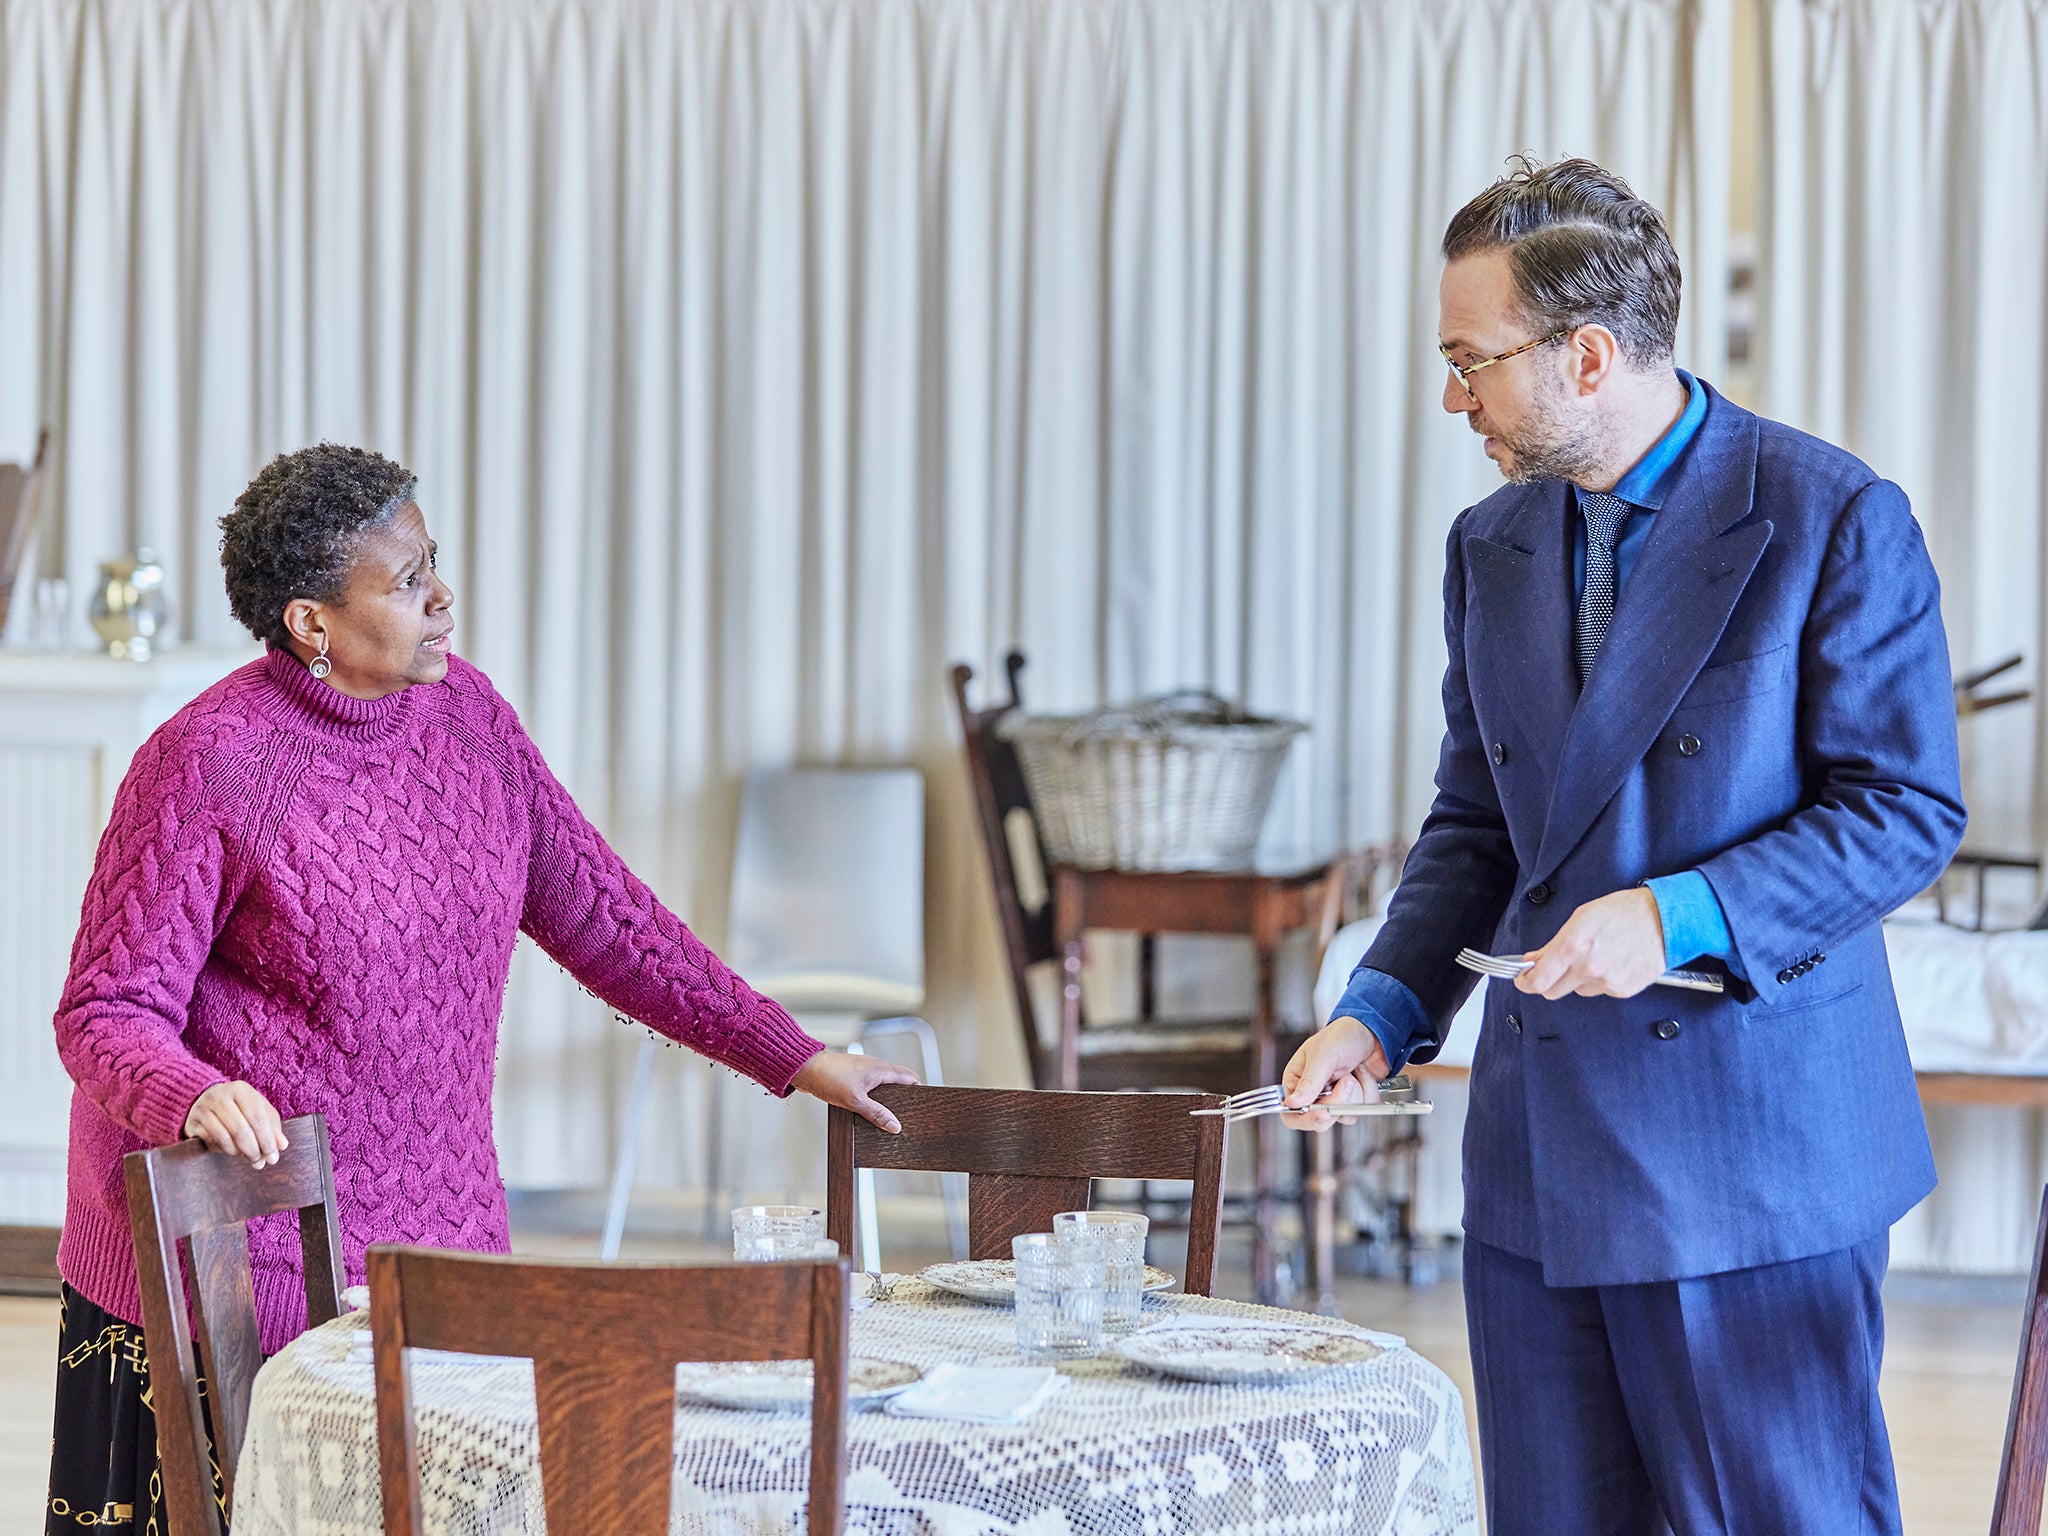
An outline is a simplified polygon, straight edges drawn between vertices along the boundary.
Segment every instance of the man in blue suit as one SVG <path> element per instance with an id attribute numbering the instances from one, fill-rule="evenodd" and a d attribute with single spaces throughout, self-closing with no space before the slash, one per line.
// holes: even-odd
<path id="1" fill-rule="evenodd" d="M 1439 298 L 1446 410 L 1464 415 L 1510 484 L 1456 518 L 1448 537 L 1443 741 L 1435 796 L 1381 930 L 1330 1021 L 1288 1064 L 1292 1124 L 1322 1129 L 1318 1099 L 1369 1097 L 1388 1070 L 1433 1058 L 1475 978 L 1453 962 L 1463 945 L 1535 962 L 1515 983 L 1489 983 L 1464 1150 L 1464 1279 L 1491 1536 L 1648 1536 L 1662 1516 L 1678 1534 L 1898 1532 L 1892 1460 L 1877 1391 L 1889 1226 L 1931 1190 L 1935 1176 L 1878 920 L 1939 876 L 1964 830 L 1953 704 L 1937 581 L 1904 493 L 1845 452 L 1743 410 L 1672 365 L 1681 273 L 1660 214 L 1589 162 L 1522 163 L 1452 219 Z M 1653 984 L 1677 965 L 1723 975 L 1719 996 Z"/>

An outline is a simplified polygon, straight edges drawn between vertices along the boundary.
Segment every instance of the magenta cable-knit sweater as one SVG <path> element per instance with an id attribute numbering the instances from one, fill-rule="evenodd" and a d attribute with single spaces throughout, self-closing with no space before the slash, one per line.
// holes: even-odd
<path id="1" fill-rule="evenodd" d="M 367 702 L 340 694 L 287 653 L 275 652 L 234 672 L 164 724 L 136 754 L 100 843 L 55 1027 L 58 1049 L 73 1079 L 68 1204 L 58 1264 L 73 1288 L 121 1319 L 141 1321 L 122 1166 L 124 1153 L 177 1141 L 196 1096 L 222 1080 L 248 1080 L 286 1117 L 317 1111 L 328 1120 L 348 1278 L 360 1282 L 368 1243 L 394 1241 L 489 1252 L 508 1247 L 507 1207 L 492 1134 L 492 1088 L 500 1010 L 516 935 L 521 929 L 611 1006 L 783 1093 L 819 1046 L 777 1005 L 751 990 L 670 914 L 585 819 L 485 676 L 453 657 L 445 680 Z M 255 1293 L 267 1352 L 304 1325 L 297 1221 L 288 1214 L 251 1223 Z"/>

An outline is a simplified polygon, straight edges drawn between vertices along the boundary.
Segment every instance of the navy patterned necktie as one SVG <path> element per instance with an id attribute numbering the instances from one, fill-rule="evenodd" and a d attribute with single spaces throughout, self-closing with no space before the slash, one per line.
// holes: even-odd
<path id="1" fill-rule="evenodd" d="M 1584 583 L 1575 621 L 1575 645 L 1578 675 L 1583 689 L 1614 613 L 1618 588 L 1615 546 L 1631 509 L 1628 504 L 1610 493 L 1585 493 L 1579 499 L 1587 527 Z"/>

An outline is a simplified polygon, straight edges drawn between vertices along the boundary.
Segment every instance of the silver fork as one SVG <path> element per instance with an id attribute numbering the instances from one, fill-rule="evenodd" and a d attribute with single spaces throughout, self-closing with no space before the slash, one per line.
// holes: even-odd
<path id="1" fill-rule="evenodd" d="M 1281 1112 L 1284 1107 L 1284 1089 L 1278 1085 L 1271 1085 L 1227 1097 L 1221 1105 L 1190 1111 L 1194 1116 L 1221 1116 L 1227 1124 Z M 1381 1107 L 1416 1103 L 1417 1096 L 1413 1085 L 1404 1074 L 1397 1074 L 1380 1082 L 1381 1097 L 1378 1105 L 1358 1104 L 1325 1104 L 1318 1106 L 1335 1114 L 1386 1113 L 1390 1111 Z"/>
<path id="2" fill-rule="evenodd" d="M 1532 962 L 1516 957 L 1497 957 L 1466 947 L 1457 953 L 1456 962 L 1463 967 L 1495 979 L 1512 979 L 1531 968 Z M 1723 993 L 1725 989 L 1721 978 L 1710 973 L 1685 970 L 1671 970 L 1660 976 L 1655 984 L 1717 994 Z"/>
<path id="3" fill-rule="evenodd" d="M 1284 1091 L 1280 1085 L 1269 1085 L 1226 1097 L 1220 1105 L 1195 1109 L 1189 1113 L 1195 1116 L 1220 1116 L 1230 1120 L 1248 1114 L 1264 1113 L 1279 1107 L 1284 1102 Z"/>

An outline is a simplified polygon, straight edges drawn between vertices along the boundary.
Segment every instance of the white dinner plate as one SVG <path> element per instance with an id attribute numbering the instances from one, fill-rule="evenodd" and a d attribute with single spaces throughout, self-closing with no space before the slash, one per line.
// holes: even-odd
<path id="1" fill-rule="evenodd" d="M 1015 1302 L 1015 1260 L 1002 1259 L 942 1263 L 929 1266 L 921 1272 L 920 1278 L 938 1288 L 987 1304 L 1010 1306 Z M 1169 1290 L 1178 1282 L 1170 1272 L 1146 1265 L 1144 1289 L 1147 1293 Z"/>
<path id="2" fill-rule="evenodd" d="M 678 1391 L 688 1400 L 725 1408 L 764 1411 L 802 1411 L 810 1406 L 813 1390 L 810 1360 L 766 1362 L 695 1362 L 682 1364 L 678 1370 Z M 922 1379 L 922 1370 L 906 1363 L 856 1356 L 849 1361 L 849 1406 L 856 1408 L 887 1399 Z"/>
<path id="3" fill-rule="evenodd" d="M 1354 1334 L 1310 1326 L 1235 1321 L 1210 1328 L 1192 1320 L 1177 1320 L 1169 1325 L 1140 1330 L 1110 1343 L 1107 1351 L 1147 1368 L 1186 1379 L 1223 1384 L 1282 1381 L 1369 1361 L 1383 1352 L 1381 1345 Z"/>

